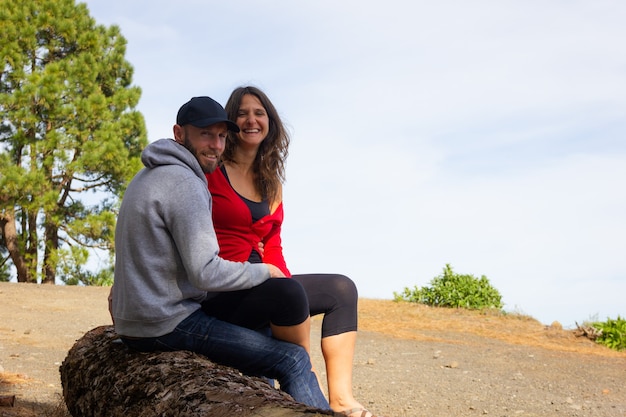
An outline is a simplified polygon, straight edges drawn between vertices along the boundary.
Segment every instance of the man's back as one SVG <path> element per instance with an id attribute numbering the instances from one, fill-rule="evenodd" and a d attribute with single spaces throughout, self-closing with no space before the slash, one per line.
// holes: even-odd
<path id="1" fill-rule="evenodd" d="M 128 186 L 121 206 L 116 229 L 116 251 L 115 284 L 113 299 L 113 311 L 117 331 L 123 335 L 134 337 L 152 337 L 171 332 L 182 319 L 198 309 L 208 290 L 214 291 L 244 289 L 263 282 L 268 277 L 266 268 L 225 261 L 218 257 L 219 250 L 213 229 L 210 208 L 211 203 L 204 175 L 185 148 L 171 140 L 165 139 L 150 144 L 145 150 L 141 160 L 148 166 L 138 173 Z"/>

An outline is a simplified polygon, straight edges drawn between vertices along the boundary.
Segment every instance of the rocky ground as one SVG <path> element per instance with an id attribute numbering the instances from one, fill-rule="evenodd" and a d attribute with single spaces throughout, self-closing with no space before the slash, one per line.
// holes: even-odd
<path id="1" fill-rule="evenodd" d="M 354 388 L 357 398 L 374 412 L 388 417 L 449 416 L 565 416 L 626 417 L 626 353 L 612 351 L 583 338 L 576 338 L 571 331 L 561 329 L 559 325 L 545 326 L 528 317 L 491 315 L 461 310 L 439 309 L 413 304 L 360 299 L 360 329 L 355 362 Z M 110 323 L 106 300 L 109 288 L 48 286 L 25 284 L 0 283 L 0 397 L 15 395 L 15 406 L 0 406 L 0 416 L 64 416 L 58 367 L 75 341 L 92 328 Z M 324 368 L 319 349 L 314 349 L 314 361 L 318 371 Z M 319 335 L 320 320 L 315 320 L 313 334 Z"/>

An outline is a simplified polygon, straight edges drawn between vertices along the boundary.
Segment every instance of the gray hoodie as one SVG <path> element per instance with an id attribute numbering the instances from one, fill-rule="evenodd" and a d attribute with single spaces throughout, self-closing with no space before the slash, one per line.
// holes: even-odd
<path id="1" fill-rule="evenodd" d="M 270 277 L 267 265 L 226 261 L 218 256 L 219 249 L 211 214 L 212 203 L 205 176 L 197 160 L 185 147 L 170 139 L 162 139 L 148 145 L 142 153 L 142 161 L 145 166 L 130 183 L 125 193 L 118 217 L 115 240 L 116 254 L 112 307 L 116 333 L 132 337 L 156 337 L 169 333 L 184 319 L 197 310 L 209 291 L 214 292 L 247 289 L 263 282 Z"/>

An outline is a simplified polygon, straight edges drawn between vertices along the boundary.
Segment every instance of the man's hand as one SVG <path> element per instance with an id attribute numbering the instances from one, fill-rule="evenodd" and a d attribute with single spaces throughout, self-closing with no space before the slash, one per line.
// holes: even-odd
<path id="1" fill-rule="evenodd" d="M 285 276 L 283 272 L 277 267 L 271 264 L 265 264 L 268 268 L 270 273 L 270 277 L 273 278 L 284 278 Z"/>
<path id="2" fill-rule="evenodd" d="M 114 319 L 112 309 L 112 297 L 113 287 L 111 287 L 110 292 L 108 298 L 108 307 L 112 322 L 113 322 L 114 325 Z"/>

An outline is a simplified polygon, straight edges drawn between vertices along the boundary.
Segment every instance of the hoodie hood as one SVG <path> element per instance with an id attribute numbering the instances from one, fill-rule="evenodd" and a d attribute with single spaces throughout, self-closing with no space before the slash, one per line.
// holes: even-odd
<path id="1" fill-rule="evenodd" d="M 141 157 L 142 162 L 146 168 L 150 169 L 167 165 L 177 165 L 187 167 L 193 171 L 195 175 L 202 179 L 206 182 L 206 177 L 194 155 L 185 147 L 172 139 L 160 139 L 149 144 L 143 151 Z"/>

